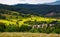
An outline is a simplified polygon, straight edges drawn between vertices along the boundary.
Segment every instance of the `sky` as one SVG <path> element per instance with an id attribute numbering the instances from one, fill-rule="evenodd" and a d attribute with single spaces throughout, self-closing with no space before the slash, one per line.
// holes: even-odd
<path id="1" fill-rule="evenodd" d="M 40 4 L 49 3 L 57 1 L 58 0 L 0 0 L 0 4 L 5 4 L 9 5 L 20 4 Z"/>

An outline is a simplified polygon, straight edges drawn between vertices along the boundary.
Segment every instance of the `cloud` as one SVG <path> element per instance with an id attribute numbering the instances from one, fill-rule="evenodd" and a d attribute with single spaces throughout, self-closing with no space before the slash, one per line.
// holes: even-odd
<path id="1" fill-rule="evenodd" d="M 27 3 L 32 4 L 38 4 L 47 3 L 57 1 L 55 0 L 33 0 L 29 2 L 29 0 L 27 0 Z"/>
<path id="2" fill-rule="evenodd" d="M 0 3 L 5 4 L 11 5 L 20 3 L 21 4 L 27 4 L 25 3 L 32 4 L 39 4 L 52 2 L 57 1 L 55 0 L 0 0 Z"/>

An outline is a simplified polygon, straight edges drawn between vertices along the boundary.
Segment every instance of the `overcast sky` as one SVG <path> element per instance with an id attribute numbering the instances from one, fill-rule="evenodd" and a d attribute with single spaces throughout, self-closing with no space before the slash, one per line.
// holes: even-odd
<path id="1" fill-rule="evenodd" d="M 10 5 L 17 4 L 27 4 L 25 3 L 32 4 L 41 4 L 46 3 L 55 2 L 57 0 L 0 0 L 0 5 L 1 3 L 4 4 Z"/>

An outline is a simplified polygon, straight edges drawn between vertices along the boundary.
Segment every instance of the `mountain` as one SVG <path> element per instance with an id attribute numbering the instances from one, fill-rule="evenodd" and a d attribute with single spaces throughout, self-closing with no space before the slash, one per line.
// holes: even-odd
<path id="1" fill-rule="evenodd" d="M 60 18 L 60 12 L 56 13 L 58 12 L 50 12 L 48 13 L 44 16 L 51 17 Z"/>
<path id="2" fill-rule="evenodd" d="M 6 5 L 0 4 L 0 9 L 3 9 L 1 8 L 5 9 L 18 12 L 25 14 L 30 14 L 37 15 L 41 16 L 39 15 L 44 16 L 47 14 L 51 12 L 58 13 L 59 15 L 60 11 L 60 5 L 45 5 L 41 4 L 40 6 L 40 4 L 36 5 L 26 4 L 22 4 L 10 5 Z M 57 15 L 56 14 L 56 16 L 57 16 Z"/>
<path id="3" fill-rule="evenodd" d="M 49 5 L 60 5 L 60 0 L 58 1 L 57 1 L 50 3 L 46 3 Z"/>

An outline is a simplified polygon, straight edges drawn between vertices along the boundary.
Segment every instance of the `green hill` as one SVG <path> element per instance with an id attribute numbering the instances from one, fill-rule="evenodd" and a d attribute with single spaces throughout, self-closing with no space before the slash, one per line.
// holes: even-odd
<path id="1" fill-rule="evenodd" d="M 21 25 L 25 23 L 23 22 L 32 21 L 35 22 L 33 21 L 41 22 L 42 21 L 51 22 L 57 20 L 54 18 L 49 18 L 40 16 L 29 14 L 24 14 L 19 12 L 13 11 L 2 9 L 0 9 L 0 22 L 3 22 L 9 24 L 9 23 L 12 24 L 17 24 L 17 21 L 19 25 Z"/>
<path id="2" fill-rule="evenodd" d="M 27 14 L 20 12 L 9 10 L 5 9 L 1 8 L 3 9 L 0 9 L 0 32 L 35 32 L 36 34 L 36 32 L 40 33 L 38 32 L 43 33 L 58 33 L 59 35 L 60 31 L 60 18 L 54 18 L 45 16 L 41 16 L 40 14 L 40 16 L 32 14 L 28 13 L 30 14 Z M 47 15 L 48 15 L 48 14 L 47 13 Z"/>

